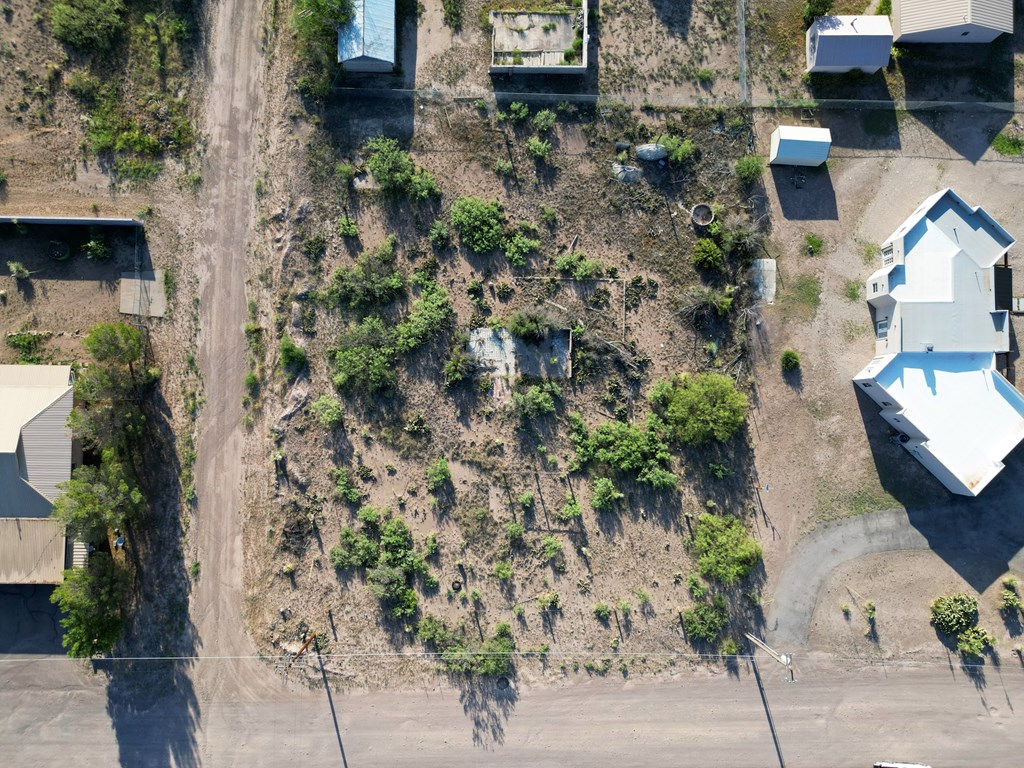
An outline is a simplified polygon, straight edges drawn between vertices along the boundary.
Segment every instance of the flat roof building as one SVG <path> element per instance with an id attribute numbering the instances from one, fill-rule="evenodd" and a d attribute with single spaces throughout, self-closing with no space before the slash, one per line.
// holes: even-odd
<path id="1" fill-rule="evenodd" d="M 904 43 L 987 43 L 1004 33 L 1013 34 L 1013 0 L 892 0 L 892 22 L 895 42 Z"/>
<path id="2" fill-rule="evenodd" d="M 882 418 L 900 433 L 900 442 L 954 494 L 977 496 L 1003 467 L 1002 460 L 1024 437 L 1024 397 L 998 372 L 996 355 L 1010 350 L 1008 307 L 997 284 L 1010 278 L 1005 256 L 1015 240 L 981 208 L 970 206 L 949 188 L 930 196 L 882 245 L 882 267 L 868 278 L 866 289 L 876 336 L 876 357 L 853 379 L 857 387 L 880 405 Z"/>
<path id="3" fill-rule="evenodd" d="M 871 16 L 828 16 L 816 18 L 805 34 L 807 73 L 841 73 L 857 70 L 871 74 L 888 65 L 893 39 L 893 31 L 888 17 L 883 15 Z"/>
<path id="4" fill-rule="evenodd" d="M 582 0 L 581 7 L 557 3 L 538 11 L 507 10 L 493 10 L 488 13 L 492 31 L 492 52 L 490 74 L 584 74 L 588 67 L 588 0 Z"/>

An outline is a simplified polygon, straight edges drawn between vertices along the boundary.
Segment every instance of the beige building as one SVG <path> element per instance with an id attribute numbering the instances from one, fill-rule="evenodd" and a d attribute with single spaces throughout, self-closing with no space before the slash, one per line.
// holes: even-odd
<path id="1" fill-rule="evenodd" d="M 69 480 L 72 466 L 72 437 L 66 423 L 74 405 L 70 366 L 26 365 L 0 365 L 0 584 L 52 584 L 61 582 L 63 571 L 73 558 L 64 529 L 50 518 L 53 502 L 59 494 L 58 484 Z"/>
<path id="2" fill-rule="evenodd" d="M 892 24 L 895 43 L 987 43 L 1004 33 L 1012 34 L 1014 29 L 1013 18 L 1013 0 L 892 0 Z"/>

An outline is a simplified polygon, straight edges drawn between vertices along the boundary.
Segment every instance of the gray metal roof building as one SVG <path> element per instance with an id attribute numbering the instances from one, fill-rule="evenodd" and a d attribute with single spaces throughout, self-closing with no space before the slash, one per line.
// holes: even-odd
<path id="1" fill-rule="evenodd" d="M 895 41 L 903 43 L 987 43 L 1004 33 L 1012 34 L 1014 30 L 1013 19 L 1013 0 L 893 0 L 892 5 L 893 28 Z"/>
<path id="2" fill-rule="evenodd" d="M 72 458 L 72 436 L 66 424 L 73 406 L 70 366 L 26 365 L 0 365 L 0 583 L 58 583 L 64 568 L 66 543 L 63 529 L 50 516 L 53 502 L 60 493 L 57 485 L 70 479 Z"/>
<path id="3" fill-rule="evenodd" d="M 370 73 L 387 73 L 393 71 L 396 63 L 396 11 L 395 0 L 355 0 L 352 20 L 338 32 L 338 61 L 346 71 Z"/>
<path id="4" fill-rule="evenodd" d="M 806 72 L 840 73 L 858 70 L 872 74 L 888 64 L 893 40 L 893 32 L 888 16 L 828 16 L 816 18 L 805 36 L 807 63 Z"/>

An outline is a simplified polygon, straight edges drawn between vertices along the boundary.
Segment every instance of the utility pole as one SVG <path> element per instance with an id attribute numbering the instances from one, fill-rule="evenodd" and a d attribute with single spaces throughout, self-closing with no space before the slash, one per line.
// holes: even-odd
<path id="1" fill-rule="evenodd" d="M 773 659 L 784 666 L 789 672 L 789 682 L 795 682 L 795 678 L 794 671 L 792 667 L 792 657 L 787 654 L 782 654 L 777 652 L 761 640 L 749 633 L 744 634 L 750 643 L 764 651 Z"/>

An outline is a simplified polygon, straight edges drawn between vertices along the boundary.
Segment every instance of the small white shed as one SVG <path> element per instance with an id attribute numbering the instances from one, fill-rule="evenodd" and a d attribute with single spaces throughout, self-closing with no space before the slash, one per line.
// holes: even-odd
<path id="1" fill-rule="evenodd" d="M 870 74 L 888 65 L 893 39 L 893 30 L 887 15 L 871 16 L 828 16 L 816 18 L 806 33 L 806 48 L 807 72 L 818 73 L 842 73 L 857 70 Z"/>
<path id="2" fill-rule="evenodd" d="M 828 159 L 831 143 L 830 129 L 798 126 L 780 126 L 771 134 L 769 165 L 819 166 Z"/>

